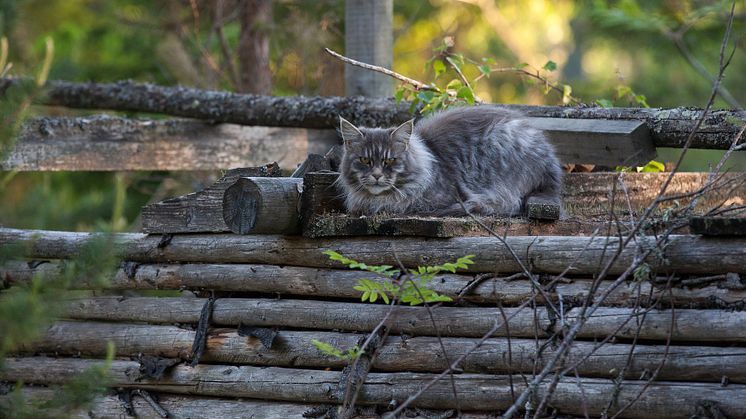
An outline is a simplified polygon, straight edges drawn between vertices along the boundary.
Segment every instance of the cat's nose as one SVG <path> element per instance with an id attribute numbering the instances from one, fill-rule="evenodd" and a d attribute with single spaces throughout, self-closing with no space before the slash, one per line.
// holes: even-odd
<path id="1" fill-rule="evenodd" d="M 372 176 L 373 176 L 375 180 L 379 180 L 382 176 L 382 174 L 372 174 Z"/>

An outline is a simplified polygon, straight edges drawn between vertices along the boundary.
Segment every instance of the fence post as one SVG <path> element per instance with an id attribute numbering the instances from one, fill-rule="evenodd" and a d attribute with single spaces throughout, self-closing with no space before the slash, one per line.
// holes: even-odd
<path id="1" fill-rule="evenodd" d="M 392 60 L 393 32 L 392 34 L 393 0 L 346 0 L 345 7 L 345 55 L 351 58 L 374 65 L 391 68 Z M 361 95 L 371 97 L 387 97 L 392 95 L 393 91 L 391 78 L 385 75 L 345 64 L 345 95 L 350 96 Z"/>

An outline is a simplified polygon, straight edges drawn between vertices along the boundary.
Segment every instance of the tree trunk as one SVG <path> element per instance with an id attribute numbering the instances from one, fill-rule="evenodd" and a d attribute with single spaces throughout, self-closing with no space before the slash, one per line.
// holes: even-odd
<path id="1" fill-rule="evenodd" d="M 392 68 L 393 32 L 392 26 L 393 16 L 393 0 L 345 0 L 345 55 L 350 58 L 370 64 L 386 68 Z M 365 69 L 345 64 L 345 92 L 346 96 L 390 97 L 393 93 L 393 79 L 385 75 Z"/>
<path id="2" fill-rule="evenodd" d="M 262 94 L 266 95 L 271 93 L 272 84 L 269 60 L 269 49 L 270 27 L 272 23 L 272 0 L 239 0 L 239 17 L 241 28 L 238 49 L 239 66 L 240 70 L 238 91 L 242 93 Z"/>

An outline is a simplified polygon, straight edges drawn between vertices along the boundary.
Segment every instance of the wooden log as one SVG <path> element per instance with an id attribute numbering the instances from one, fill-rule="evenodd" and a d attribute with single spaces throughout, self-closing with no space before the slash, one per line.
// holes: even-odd
<path id="1" fill-rule="evenodd" d="M 287 296 L 304 296 L 336 298 L 358 300 L 362 294 L 353 288 L 360 279 L 379 280 L 368 272 L 352 270 L 342 270 L 251 264 L 133 264 L 128 265 L 132 269 L 119 269 L 111 280 L 110 289 L 129 290 L 209 290 L 231 292 L 248 292 Z M 604 302 L 603 306 L 632 307 L 639 303 L 643 308 L 658 303 L 661 307 L 694 308 L 736 308 L 742 306 L 746 300 L 746 290 L 725 287 L 723 283 L 728 281 L 725 277 L 722 281 L 712 281 L 707 286 L 696 288 L 674 286 L 669 289 L 660 285 L 656 286 L 647 281 L 625 283 L 616 288 Z M 530 281 L 523 279 L 509 279 L 497 277 L 482 279 L 462 298 L 472 303 L 493 304 L 499 302 L 506 306 L 516 306 L 534 297 L 540 305 L 545 303 L 543 295 L 536 295 Z M 57 276 L 65 263 L 52 262 L 37 264 L 18 261 L 0 266 L 0 277 L 7 286 L 30 282 L 35 273 L 53 278 Z M 546 293 L 556 304 L 561 298 L 566 305 L 582 304 L 594 283 L 591 279 L 577 278 L 568 283 L 560 282 Z M 442 274 L 429 286 L 434 290 L 455 299 L 476 277 L 467 275 Z M 609 287 L 610 281 L 603 281 L 595 293 L 596 297 Z M 74 289 L 86 289 L 91 287 L 84 281 L 73 284 Z"/>
<path id="2" fill-rule="evenodd" d="M 662 345 L 605 344 L 594 352 L 596 342 L 575 341 L 565 362 L 569 366 L 578 363 L 577 373 L 585 377 L 617 378 L 620 371 L 625 371 L 625 378 L 637 379 L 656 370 L 659 364 L 664 363 L 657 376 L 658 380 L 680 381 L 719 382 L 726 376 L 730 383 L 746 383 L 746 348 L 733 347 L 671 346 L 667 353 Z M 37 343 L 23 346 L 18 352 L 93 357 L 102 357 L 106 355 L 108 341 L 114 342 L 118 357 L 135 357 L 141 353 L 171 358 L 188 359 L 195 332 L 174 326 L 57 321 Z M 213 329 L 208 336 L 205 353 L 200 362 L 307 368 L 344 368 L 348 361 L 323 354 L 314 347 L 312 340 L 319 340 L 344 350 L 355 347 L 367 337 L 363 334 L 293 331 L 280 330 L 275 340 L 279 344 L 267 349 L 257 338 L 239 336 L 234 329 Z M 381 346 L 372 367 L 375 371 L 398 372 L 405 371 L 437 373 L 449 367 L 443 355 L 442 344 L 450 360 L 464 355 L 478 343 L 478 339 L 460 338 L 412 337 L 405 339 L 392 335 Z M 466 372 L 502 374 L 531 373 L 535 367 L 541 368 L 553 356 L 556 349 L 550 342 L 513 338 L 509 341 L 504 338 L 487 339 L 477 350 L 466 356 L 460 367 Z M 625 365 L 631 357 L 632 361 L 625 370 Z M 511 354 L 510 360 L 506 355 L 509 350 Z M 537 347 L 545 348 L 537 353 Z"/>
<path id="3" fill-rule="evenodd" d="M 251 419 L 298 418 L 303 417 L 303 414 L 314 409 L 321 409 L 321 405 L 308 403 L 287 403 L 272 401 L 241 399 L 215 398 L 176 395 L 163 393 L 150 393 L 157 398 L 158 404 L 174 418 L 205 418 L 209 417 L 224 418 L 242 418 L 246 416 L 247 412 L 251 412 Z M 125 409 L 124 404 L 117 395 L 105 395 L 97 398 L 90 409 L 72 412 L 64 417 L 80 419 L 125 418 L 130 417 Z M 35 387 L 24 387 L 20 391 L 25 400 L 42 402 L 52 399 L 56 394 L 55 390 Z M 135 396 L 132 400 L 132 406 L 138 419 L 159 419 L 163 418 L 141 397 Z M 10 397 L 0 395 L 0 407 Z"/>
<path id="4" fill-rule="evenodd" d="M 340 116 L 359 126 L 395 126 L 411 119 L 410 104 L 405 102 L 397 103 L 392 99 L 353 97 L 279 97 L 237 94 L 180 87 L 167 87 L 128 81 L 106 84 L 48 81 L 47 94 L 36 97 L 38 104 L 85 109 L 102 109 L 165 114 L 207 120 L 213 122 L 229 122 L 238 124 L 311 128 L 336 128 Z M 531 117 L 630 120 L 646 121 L 656 147 L 682 147 L 703 111 L 684 107 L 669 109 L 641 108 L 617 108 L 515 105 L 492 105 L 521 112 Z M 743 110 L 716 110 L 709 113 L 700 129 L 693 137 L 692 148 L 727 149 L 746 119 Z M 28 79 L 1 78 L 0 83 L 0 94 L 24 82 L 34 82 Z"/>
<path id="5" fill-rule="evenodd" d="M 303 178 L 306 173 L 315 172 L 324 170 L 327 171 L 331 171 L 331 167 L 330 162 L 326 157 L 320 154 L 316 154 L 310 153 L 306 159 L 291 175 L 291 177 L 298 178 Z"/>
<path id="6" fill-rule="evenodd" d="M 342 392 L 336 391 L 341 372 L 263 367 L 212 365 L 175 366 L 168 375 L 157 381 L 139 376 L 139 363 L 131 361 L 112 361 L 110 371 L 114 386 L 204 396 L 222 396 L 311 403 L 338 403 Z M 727 417 L 746 417 L 746 401 L 742 396 L 746 390 L 745 385 L 731 384 L 725 387 L 714 383 L 685 383 L 633 381 L 621 381 L 612 412 L 632 400 L 637 400 L 623 415 L 632 418 L 687 418 L 693 414 L 698 404 L 706 400 L 716 404 Z M 461 406 L 467 410 L 490 410 L 507 409 L 512 403 L 511 386 L 517 394 L 525 389 L 524 380 L 516 376 L 470 374 L 455 374 L 453 379 Z M 589 415 L 599 416 L 610 398 L 615 396 L 615 384 L 605 379 L 567 377 L 559 381 L 550 403 L 561 414 L 582 415 L 586 409 Z M 6 360 L 6 368 L 0 372 L 0 379 L 35 384 L 54 384 L 67 382 L 71 377 L 103 361 L 38 358 L 11 358 Z M 364 405 L 388 405 L 393 400 L 397 405 L 416 392 L 435 375 L 419 373 L 370 373 L 359 395 L 358 403 Z M 456 405 L 452 390 L 452 381 L 446 378 L 439 381 L 421 395 L 412 406 L 436 409 L 453 409 Z M 536 397 L 541 398 L 547 391 L 551 377 L 537 388 Z M 637 401 L 639 392 L 645 393 Z"/>
<path id="7" fill-rule="evenodd" d="M 467 254 L 473 254 L 475 263 L 469 267 L 471 272 L 512 273 L 522 270 L 512 255 L 499 240 L 493 237 L 462 237 L 447 239 L 430 239 L 395 237 L 382 241 L 375 237 L 359 238 L 308 239 L 300 237 L 267 235 L 197 234 L 174 235 L 166 244 L 161 244 L 161 237 L 132 233 L 119 233 L 111 236 L 121 247 L 122 259 L 143 262 L 255 263 L 313 267 L 340 267 L 337 263 L 322 256 L 324 250 L 335 250 L 351 258 L 373 265 L 395 264 L 394 252 L 404 265 L 409 267 L 433 265 L 453 261 Z M 611 237 L 563 237 L 555 236 L 537 237 L 515 236 L 504 239 L 526 266 L 532 266 L 534 273 L 561 273 L 571 264 L 574 275 L 594 274 L 618 245 L 618 239 Z M 672 235 L 662 252 L 666 262 L 651 258 L 648 262 L 651 268 L 663 272 L 710 275 L 724 273 L 746 273 L 746 243 L 743 239 L 725 238 L 705 238 L 700 236 Z M 23 230 L 0 228 L 0 245 L 16 242 L 25 245 L 28 257 L 40 259 L 70 258 L 75 256 L 86 241 L 96 234 L 37 230 Z M 637 249 L 631 245 L 624 249 L 609 271 L 613 275 L 623 272 L 633 260 Z M 654 237 L 639 241 L 643 249 L 656 241 Z"/>
<path id="8" fill-rule="evenodd" d="M 642 324 L 639 339 L 666 341 L 669 336 L 674 341 L 723 342 L 746 342 L 746 312 L 732 312 L 724 310 L 700 310 L 690 309 L 637 311 L 627 308 L 612 308 L 604 307 L 597 310 L 578 334 L 579 338 L 602 338 L 612 334 L 621 338 L 634 338 L 638 324 Z M 334 303 L 312 300 L 281 300 L 225 298 L 215 301 L 212 324 L 236 326 L 240 324 L 255 326 L 307 328 L 314 329 L 361 331 L 372 331 L 390 309 L 384 304 Z M 163 323 L 197 323 L 204 300 L 195 298 L 109 297 L 71 300 L 64 312 L 66 318 L 86 320 Z M 481 337 L 497 323 L 503 321 L 499 310 L 491 307 L 455 307 L 442 306 L 431 309 L 441 335 L 459 337 Z M 507 307 L 506 316 L 516 315 L 510 322 L 510 335 L 516 337 L 546 336 L 562 328 L 560 319 L 550 319 L 547 309 L 534 310 Z M 390 327 L 391 332 L 417 336 L 437 334 L 429 313 L 424 307 L 399 306 L 393 312 Z M 566 313 L 565 322 L 574 322 L 580 309 L 576 308 Z M 503 328 L 494 335 L 505 336 Z M 615 330 L 626 322 L 620 331 Z"/>
<path id="9" fill-rule="evenodd" d="M 223 209 L 222 198 L 224 191 L 238 179 L 242 177 L 279 176 L 281 171 L 277 163 L 256 168 L 242 168 L 230 170 L 212 185 L 204 190 L 144 206 L 141 213 L 142 217 L 142 228 L 144 233 L 176 233 L 199 232 L 222 232 L 230 229 L 223 220 L 222 213 Z"/>
<path id="10" fill-rule="evenodd" d="M 222 217 L 224 222 L 232 232 L 239 234 L 260 234 L 264 233 L 283 234 L 297 234 L 300 229 L 300 194 L 303 188 L 303 180 L 298 178 L 276 177 L 269 178 L 253 177 L 238 178 L 235 183 L 226 189 L 222 201 Z"/>
<path id="11" fill-rule="evenodd" d="M 391 308 L 387 304 L 335 303 L 313 300 L 291 300 L 224 298 L 215 300 L 211 324 L 227 326 L 245 325 L 267 327 L 285 327 L 333 330 L 372 331 Z M 70 300 L 62 316 L 70 319 L 87 320 L 162 323 L 196 323 L 205 300 L 200 298 L 101 297 L 95 298 Z M 492 308 L 437 307 L 433 309 L 433 317 L 442 336 L 481 337 L 493 327 L 496 321 L 503 322 L 499 310 Z M 410 335 L 436 335 L 437 331 L 425 307 L 398 306 L 394 310 L 389 328 L 392 332 Z M 532 311 L 513 308 L 504 308 L 507 315 L 517 314 L 509 323 L 511 336 L 533 337 L 547 335 L 543 331 L 549 328 L 550 322 L 545 310 L 536 314 Z M 496 332 L 496 336 L 504 335 L 504 330 Z"/>
<path id="12" fill-rule="evenodd" d="M 35 118 L 25 124 L 14 147 L 0 163 L 1 170 L 45 171 L 188 170 L 219 170 L 243 167 L 253 167 L 276 161 L 283 167 L 294 167 L 305 159 L 308 153 L 323 153 L 340 141 L 335 131 L 293 128 L 249 127 L 230 124 L 211 124 L 207 122 L 191 120 L 140 120 L 106 116 L 74 118 Z"/>
<path id="13" fill-rule="evenodd" d="M 746 236 L 746 218 L 740 217 L 704 216 L 706 217 L 693 217 L 690 222 L 690 228 L 693 234 L 700 234 L 710 236 Z"/>
<path id="14" fill-rule="evenodd" d="M 646 124 L 640 121 L 577 119 L 549 118 L 531 118 L 530 125 L 545 131 L 550 140 L 555 147 L 556 152 L 562 163 L 587 163 L 606 166 L 642 166 L 656 157 L 656 152 L 650 132 Z"/>

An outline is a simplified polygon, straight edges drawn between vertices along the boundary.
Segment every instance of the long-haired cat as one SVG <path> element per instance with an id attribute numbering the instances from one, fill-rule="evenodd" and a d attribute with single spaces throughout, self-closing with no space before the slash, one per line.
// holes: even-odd
<path id="1" fill-rule="evenodd" d="M 453 108 L 416 121 L 410 120 L 396 128 L 359 128 L 340 117 L 340 131 L 344 141 L 344 150 L 338 182 L 344 191 L 347 210 L 356 215 L 373 215 L 378 213 L 463 216 L 467 212 L 479 215 L 516 215 L 522 213 L 527 197 L 535 196 L 560 204 L 562 170 L 553 148 L 541 131 L 531 127 L 520 114 L 487 106 Z"/>

